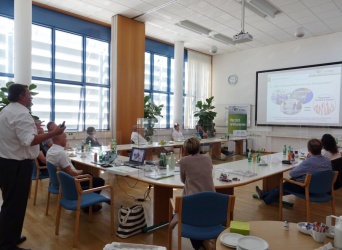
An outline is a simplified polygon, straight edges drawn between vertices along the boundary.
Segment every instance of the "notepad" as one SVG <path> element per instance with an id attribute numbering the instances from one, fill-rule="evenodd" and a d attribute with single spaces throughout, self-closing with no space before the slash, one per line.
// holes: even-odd
<path id="1" fill-rule="evenodd" d="M 154 173 L 149 173 L 145 175 L 145 176 L 149 178 L 156 179 L 156 180 L 170 177 L 174 176 L 174 173 L 172 172 L 162 172 L 160 173 L 156 172 L 152 172 Z"/>
<path id="2" fill-rule="evenodd" d="M 244 235 L 249 235 L 250 231 L 250 226 L 248 222 L 235 221 L 231 221 L 230 226 L 230 232 L 238 233 Z"/>

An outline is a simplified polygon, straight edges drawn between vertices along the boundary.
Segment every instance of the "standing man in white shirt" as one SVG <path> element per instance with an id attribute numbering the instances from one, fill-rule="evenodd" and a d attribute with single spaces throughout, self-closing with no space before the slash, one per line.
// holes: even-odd
<path id="1" fill-rule="evenodd" d="M 24 249 L 16 246 L 26 240 L 26 237 L 21 235 L 27 204 L 32 172 L 34 165 L 34 159 L 37 158 L 39 151 L 39 144 L 47 139 L 62 133 L 66 127 L 56 127 L 53 131 L 43 134 L 37 134 L 37 129 L 34 121 L 28 109 L 32 106 L 32 98 L 27 85 L 13 84 L 8 88 L 8 99 L 10 102 L 0 113 L 0 186 L 3 202 L 0 213 L 0 249 Z"/>

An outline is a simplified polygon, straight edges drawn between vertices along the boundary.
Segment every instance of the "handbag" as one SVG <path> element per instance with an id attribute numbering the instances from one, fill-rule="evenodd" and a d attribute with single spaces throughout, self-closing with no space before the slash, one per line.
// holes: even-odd
<path id="1" fill-rule="evenodd" d="M 120 238 L 127 238 L 134 235 L 139 233 L 147 226 L 146 222 L 144 209 L 142 205 L 136 205 L 129 208 L 122 206 L 121 207 L 118 212 L 119 224 L 118 229 L 116 233 Z"/>

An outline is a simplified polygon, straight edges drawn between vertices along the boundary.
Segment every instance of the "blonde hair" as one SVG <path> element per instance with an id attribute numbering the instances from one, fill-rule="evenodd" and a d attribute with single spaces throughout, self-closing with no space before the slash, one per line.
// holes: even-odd
<path id="1" fill-rule="evenodd" d="M 184 143 L 183 146 L 186 152 L 191 155 L 195 155 L 195 154 L 199 153 L 200 147 L 200 142 L 197 138 L 193 137 L 192 137 L 184 141 Z"/>

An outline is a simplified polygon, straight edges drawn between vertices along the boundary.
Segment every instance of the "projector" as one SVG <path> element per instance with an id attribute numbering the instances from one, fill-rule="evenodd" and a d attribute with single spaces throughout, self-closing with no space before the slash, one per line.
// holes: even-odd
<path id="1" fill-rule="evenodd" d="M 238 43 L 243 43 L 248 42 L 253 40 L 253 36 L 248 33 L 248 32 L 246 33 L 242 31 L 240 33 L 233 36 L 233 42 Z"/>

